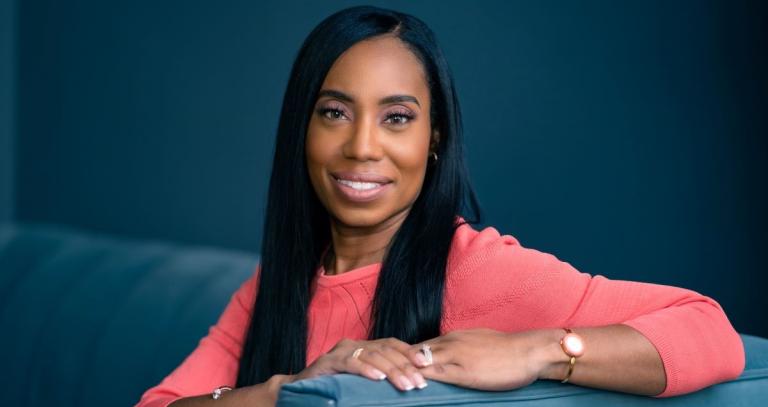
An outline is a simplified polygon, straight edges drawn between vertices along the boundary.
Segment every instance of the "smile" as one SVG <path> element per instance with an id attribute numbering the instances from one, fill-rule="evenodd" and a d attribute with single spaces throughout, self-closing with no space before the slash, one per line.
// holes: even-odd
<path id="1" fill-rule="evenodd" d="M 372 174 L 336 173 L 331 175 L 335 189 L 339 194 L 342 199 L 352 202 L 359 203 L 371 202 L 381 197 L 386 191 L 390 189 L 392 182 L 387 178 Z"/>
<path id="2" fill-rule="evenodd" d="M 348 186 L 358 191 L 364 191 L 369 190 L 380 187 L 383 184 L 368 182 L 358 182 L 338 179 L 337 182 L 343 185 Z"/>

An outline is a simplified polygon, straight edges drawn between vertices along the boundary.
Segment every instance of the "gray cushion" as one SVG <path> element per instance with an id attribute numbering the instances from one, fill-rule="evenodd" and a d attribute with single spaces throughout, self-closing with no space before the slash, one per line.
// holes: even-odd
<path id="1" fill-rule="evenodd" d="M 635 406 L 765 406 L 768 399 L 768 340 L 748 335 L 742 335 L 747 357 L 745 372 L 736 380 L 716 385 L 687 395 L 663 399 L 630 395 L 592 389 L 551 381 L 540 381 L 521 389 L 504 392 L 490 392 L 470 390 L 432 381 L 426 389 L 400 392 L 387 382 L 375 382 L 357 375 L 341 374 L 300 381 L 284 386 L 280 392 L 278 406 L 282 407 L 305 406 L 434 406 L 438 405 L 457 406 L 498 406 L 505 405 L 546 407 L 612 405 Z"/>
<path id="2" fill-rule="evenodd" d="M 0 337 L 0 364 L 7 373 L 0 382 L 1 405 L 10 406 L 128 406 L 136 403 L 143 391 L 158 383 L 189 354 L 222 312 L 231 295 L 255 270 L 257 256 L 203 248 L 181 247 L 164 243 L 117 239 L 55 227 L 7 225 L 0 228 L 0 325 L 3 333 Z"/>

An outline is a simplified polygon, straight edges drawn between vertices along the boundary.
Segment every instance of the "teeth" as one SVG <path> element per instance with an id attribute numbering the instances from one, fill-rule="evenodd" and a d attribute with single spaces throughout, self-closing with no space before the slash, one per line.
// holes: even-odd
<path id="1" fill-rule="evenodd" d="M 363 191 L 370 190 L 378 187 L 382 185 L 378 183 L 364 182 L 359 182 L 344 180 L 339 179 L 338 182 L 342 184 L 350 187 L 356 190 Z"/>

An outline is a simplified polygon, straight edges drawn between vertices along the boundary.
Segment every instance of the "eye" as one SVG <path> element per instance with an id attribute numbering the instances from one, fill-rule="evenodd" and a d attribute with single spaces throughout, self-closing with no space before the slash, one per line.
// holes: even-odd
<path id="1" fill-rule="evenodd" d="M 400 126 L 404 125 L 414 119 L 414 115 L 407 111 L 403 110 L 401 111 L 397 111 L 389 113 L 385 118 L 384 122 L 388 124 L 392 124 L 396 126 Z"/>
<path id="2" fill-rule="evenodd" d="M 347 118 L 344 112 L 338 108 L 332 107 L 322 107 L 317 109 L 317 113 L 323 117 L 330 120 L 338 120 Z"/>

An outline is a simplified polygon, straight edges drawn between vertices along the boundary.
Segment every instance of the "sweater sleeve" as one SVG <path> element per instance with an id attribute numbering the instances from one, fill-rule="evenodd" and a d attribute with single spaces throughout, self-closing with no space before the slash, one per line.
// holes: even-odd
<path id="1" fill-rule="evenodd" d="M 145 392 L 135 407 L 164 407 L 181 398 L 211 393 L 215 388 L 222 386 L 235 386 L 242 346 L 254 303 L 258 282 L 257 271 L 252 277 L 245 281 L 231 297 L 229 302 L 215 325 L 209 328 L 208 334 L 200 340 L 195 350 L 171 373 L 158 384 Z"/>
<path id="2" fill-rule="evenodd" d="M 629 281 L 613 280 L 580 272 L 571 265 L 550 254 L 524 247 L 512 236 L 501 236 L 492 227 L 479 232 L 468 230 L 466 224 L 454 240 L 455 256 L 450 259 L 446 291 L 445 330 L 460 329 L 480 326 L 509 331 L 562 327 L 591 327 L 615 324 L 625 324 L 640 332 L 654 345 L 662 360 L 667 379 L 667 387 L 658 397 L 674 396 L 695 391 L 713 384 L 738 377 L 744 369 L 745 357 L 741 339 L 716 301 L 691 290 L 669 286 Z"/>

